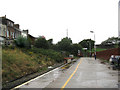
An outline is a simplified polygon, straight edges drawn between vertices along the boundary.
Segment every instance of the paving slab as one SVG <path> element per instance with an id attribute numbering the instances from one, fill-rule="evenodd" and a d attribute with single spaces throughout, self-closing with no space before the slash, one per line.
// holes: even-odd
<path id="1" fill-rule="evenodd" d="M 51 72 L 42 76 L 42 77 L 36 79 L 26 84 L 21 86 L 20 89 L 25 88 L 61 88 L 65 85 L 64 89 L 65 88 L 96 88 L 106 88 L 106 89 L 107 90 L 107 88 L 111 88 L 110 90 L 116 88 L 117 90 L 118 86 L 118 72 L 117 70 L 113 70 L 109 68 L 108 69 L 109 65 L 104 64 L 103 65 L 99 59 L 95 60 L 94 58 L 90 58 L 84 57 L 79 59 L 68 68 L 63 70 L 62 68 L 57 68 L 59 69 L 54 70 Z M 66 82 L 66 86 L 65 84 Z"/>
<path id="2" fill-rule="evenodd" d="M 78 68 L 76 72 L 73 76 L 69 81 L 65 87 L 66 88 L 118 88 L 118 71 L 116 70 L 112 70 L 108 68 L 108 65 L 104 64 L 101 63 L 99 59 L 95 60 L 94 58 L 82 58 L 80 59 L 71 67 L 59 76 L 55 81 L 50 83 L 46 88 L 61 88 L 65 83 L 70 76 L 74 71 L 76 67 L 80 61 L 81 59 L 82 61 Z"/>

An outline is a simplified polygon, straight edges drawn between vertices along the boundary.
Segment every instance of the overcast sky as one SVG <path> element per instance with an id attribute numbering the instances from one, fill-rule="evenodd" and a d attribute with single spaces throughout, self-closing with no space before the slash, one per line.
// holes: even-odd
<path id="1" fill-rule="evenodd" d="M 2 16 L 6 15 L 7 17 L 8 18 L 12 20 L 17 24 L 17 23 L 20 24 L 20 28 L 23 29 L 29 29 L 29 33 L 34 36 L 37 37 L 41 35 L 44 35 L 46 38 L 47 39 L 53 38 L 53 42 L 56 43 L 66 36 L 66 29 L 68 29 L 68 35 L 73 41 L 73 43 L 77 43 L 84 39 L 90 39 L 88 38 L 94 39 L 94 35 L 91 33 L 90 32 L 92 29 L 95 33 L 96 39 L 96 44 L 100 44 L 101 42 L 105 40 L 109 37 L 113 37 L 113 36 L 117 37 L 118 35 L 118 1 L 120 0 L 1 0 L 0 3 L 0 16 Z"/>

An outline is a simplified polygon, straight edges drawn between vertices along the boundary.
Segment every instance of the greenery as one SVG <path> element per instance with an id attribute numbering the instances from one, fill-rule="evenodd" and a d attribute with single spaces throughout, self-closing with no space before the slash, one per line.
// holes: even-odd
<path id="1" fill-rule="evenodd" d="M 83 48 L 87 48 L 89 50 L 93 48 L 94 48 L 94 41 L 90 39 L 85 39 L 80 42 L 79 43 L 82 47 Z"/>
<path id="2" fill-rule="evenodd" d="M 30 51 L 37 54 L 41 53 L 41 54 L 46 56 L 52 59 L 56 62 L 62 62 L 64 58 L 63 57 L 61 53 L 51 49 L 47 49 L 37 48 L 32 48 Z"/>
<path id="3" fill-rule="evenodd" d="M 40 48 L 48 49 L 49 47 L 48 41 L 44 38 L 39 37 L 35 42 L 35 47 Z"/>
<path id="4" fill-rule="evenodd" d="M 62 54 L 53 50 L 47 49 L 49 50 L 45 49 L 33 48 L 32 49 L 18 48 L 14 47 L 14 49 L 12 49 L 9 47 L 4 47 L 4 49 L 2 51 L 3 58 L 2 59 L 2 73 L 3 83 L 6 83 L 7 82 L 15 79 L 26 75 L 34 72 L 38 72 L 46 69 L 43 68 L 47 68 L 49 66 L 54 65 L 54 64 L 63 62 L 63 58 Z"/>
<path id="5" fill-rule="evenodd" d="M 47 67 L 53 65 L 57 63 L 62 63 L 64 59 L 64 57 L 68 57 L 69 54 L 74 54 L 72 55 L 77 56 L 78 54 L 78 49 L 85 57 L 86 55 L 86 54 L 90 52 L 90 50 L 91 48 L 93 53 L 94 51 L 94 41 L 90 39 L 85 39 L 78 43 L 72 43 L 72 42 L 71 38 L 66 37 L 62 39 L 57 44 L 53 44 L 53 39 L 46 40 L 45 38 L 39 37 L 34 43 L 33 47 L 31 47 L 31 41 L 28 39 L 21 36 L 22 37 L 17 38 L 14 42 L 15 46 L 4 46 L 2 52 L 3 58 L 2 67 L 3 83 L 5 83 L 7 82 L 15 79 L 26 75 L 35 72 L 40 72 L 47 69 Z M 113 37 L 107 40 L 102 42 L 102 45 L 107 44 L 109 43 L 107 42 L 114 42 L 116 43 L 118 39 Z M 106 49 L 100 48 L 96 48 L 97 53 L 99 51 L 107 50 Z M 83 48 L 87 48 L 87 51 L 84 51 Z M 116 46 L 117 48 L 117 43 Z"/>
<path id="6" fill-rule="evenodd" d="M 64 38 L 60 41 L 57 43 L 57 46 L 58 50 L 62 51 L 66 51 L 70 52 L 71 48 L 72 42 L 71 38 L 65 37 L 67 38 Z"/>
<path id="7" fill-rule="evenodd" d="M 78 51 L 79 49 L 82 53 L 83 51 L 82 50 L 82 46 L 81 45 L 76 43 L 77 44 L 72 44 L 71 50 L 70 53 L 76 56 L 78 55 Z"/>
<path id="8" fill-rule="evenodd" d="M 30 48 L 31 45 L 30 44 L 29 40 L 26 40 L 28 39 L 22 36 L 21 36 L 19 37 L 15 40 L 14 39 L 14 43 L 17 47 L 24 48 Z"/>
<path id="9" fill-rule="evenodd" d="M 100 48 L 96 48 L 96 52 L 103 51 L 107 49 Z M 94 48 L 93 47 L 92 52 L 94 52 Z M 89 49 L 88 52 L 91 52 Z"/>
<path id="10" fill-rule="evenodd" d="M 118 44 L 118 41 L 120 41 L 120 38 L 116 37 L 113 37 L 109 38 L 101 43 L 103 45 L 116 44 Z"/>

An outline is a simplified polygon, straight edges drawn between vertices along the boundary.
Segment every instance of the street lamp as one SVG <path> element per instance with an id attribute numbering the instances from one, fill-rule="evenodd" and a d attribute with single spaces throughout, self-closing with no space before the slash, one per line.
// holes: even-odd
<path id="1" fill-rule="evenodd" d="M 96 48 L 95 43 L 94 44 L 94 51 L 95 61 L 96 59 Z M 92 33 L 94 33 L 94 42 L 95 42 L 95 32 L 93 31 L 89 31 Z"/>

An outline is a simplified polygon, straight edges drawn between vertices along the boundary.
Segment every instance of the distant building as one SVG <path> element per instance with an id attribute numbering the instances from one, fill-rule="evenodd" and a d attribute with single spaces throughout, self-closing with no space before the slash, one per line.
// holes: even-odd
<path id="1" fill-rule="evenodd" d="M 2 44 L 4 44 L 8 45 L 12 44 L 13 40 L 20 36 L 21 35 L 21 31 L 19 27 L 19 24 L 13 24 L 15 23 L 11 20 L 7 18 L 5 17 L 7 16 L 2 16 L 4 17 L 0 17 L 0 40 Z"/>

